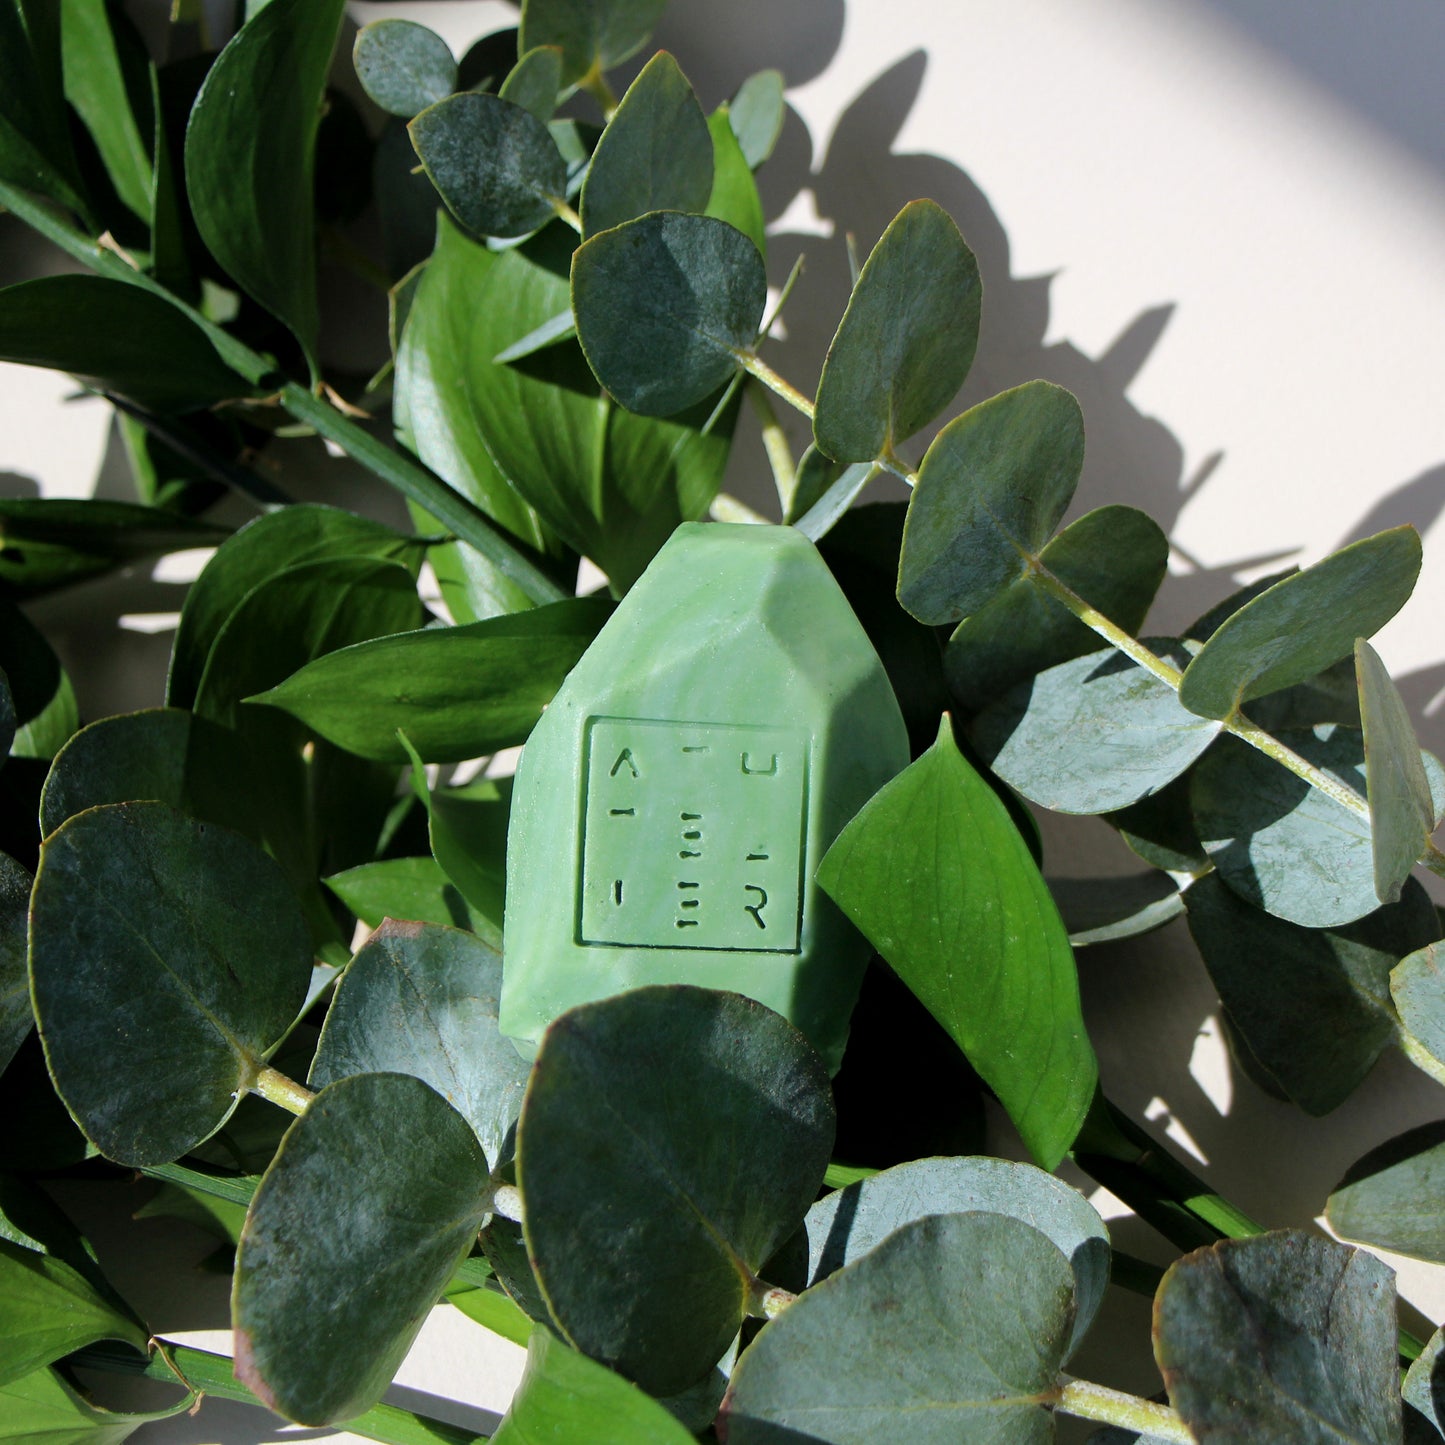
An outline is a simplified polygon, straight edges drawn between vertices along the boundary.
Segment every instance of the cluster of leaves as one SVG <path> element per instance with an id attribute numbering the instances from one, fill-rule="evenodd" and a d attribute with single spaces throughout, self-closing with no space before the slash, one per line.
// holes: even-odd
<path id="1" fill-rule="evenodd" d="M 951 219 L 926 200 L 905 207 L 861 266 L 811 401 L 759 356 L 768 331 L 765 217 L 755 181 L 783 123 L 783 78 L 764 71 L 708 115 L 672 56 L 654 55 L 617 101 L 606 75 L 644 48 L 662 0 L 525 0 L 518 30 L 484 37 L 458 62 L 435 33 L 394 19 L 361 30 L 352 57 L 367 109 L 329 86 L 343 0 L 268 0 L 216 54 L 179 3 L 162 64 L 105 0 L 0 0 L 0 203 L 88 269 L 0 289 L 0 357 L 64 370 L 114 402 L 137 482 L 135 503 L 4 501 L 0 818 L 0 1108 L 25 1123 L 0 1158 L 0 1439 L 118 1440 L 138 1425 L 85 1399 L 69 1370 L 78 1360 L 133 1368 L 398 1442 L 471 1437 L 375 1403 L 438 1298 L 530 1350 L 525 1380 L 496 1439 L 1047 1441 L 1062 1409 L 1155 1439 L 1388 1440 L 1441 1438 L 1434 1339 L 1399 1385 L 1392 1278 L 1371 1256 L 1301 1231 L 1259 1236 L 1106 1104 L 1083 1025 L 1072 949 L 1188 918 L 1246 1073 L 1310 1113 L 1337 1107 L 1393 1040 L 1445 1082 L 1441 923 L 1411 870 L 1431 866 L 1445 786 L 1368 641 L 1412 591 L 1420 541 L 1398 528 L 1231 598 L 1177 638 L 1137 639 L 1165 570 L 1165 537 L 1143 513 L 1107 506 L 1059 530 L 1083 466 L 1084 421 L 1067 391 L 1033 381 L 944 424 L 914 470 L 899 450 L 950 407 L 973 362 L 982 307 L 978 265 Z M 817 878 L 882 956 L 836 1087 L 793 1025 L 748 999 L 679 985 L 622 994 L 563 1014 L 529 1066 L 498 1030 L 509 782 L 441 783 L 437 769 L 519 744 L 611 611 L 606 596 L 575 597 L 577 559 L 591 558 L 620 597 L 677 525 L 714 509 L 743 389 L 762 413 L 784 521 L 818 543 L 887 664 L 917 755 L 843 830 Z M 42 1187 L 47 1174 L 118 1166 L 163 1182 L 149 1210 L 202 1221 L 234 1248 L 237 1386 L 195 1352 L 160 1351 Z M 163 551 L 214 545 L 177 625 L 163 707 L 82 724 L 69 678 L 18 602 Z M 1157 1284 L 1154 1342 L 1169 1406 L 1124 1397 L 1063 1374 L 1111 1280 L 1108 1232 L 1083 1196 L 1048 1173 L 1069 1153 L 1186 1251 Z M 1328 1206 L 1339 1234 L 1445 1261 L 1445 1212 L 1427 1209 L 1445 1146 L 1437 1127 L 1389 1143 L 1355 1167 Z M 284 454 L 297 427 L 340 448 L 409 501 L 409 531 L 284 496 L 253 460 Z M 316 265 L 319 238 L 387 287 L 391 360 L 371 379 L 328 368 Z M 1018 793 L 1049 809 L 1104 815 L 1151 871 L 1126 882 L 1050 891 Z M 940 1059 L 945 1114 L 907 1139 L 865 1121 L 900 1053 Z M 1035 1163 L 966 1155 L 958 1145 L 979 1080 L 1001 1101 Z M 776 395 L 811 418 L 812 443 L 795 463 L 771 408 Z M 911 503 L 848 510 L 881 472 L 912 483 Z M 371 206 L 386 256 L 356 263 L 346 224 Z M 202 516 L 226 492 L 261 511 L 237 531 Z M 425 561 L 441 603 L 421 600 Z"/>

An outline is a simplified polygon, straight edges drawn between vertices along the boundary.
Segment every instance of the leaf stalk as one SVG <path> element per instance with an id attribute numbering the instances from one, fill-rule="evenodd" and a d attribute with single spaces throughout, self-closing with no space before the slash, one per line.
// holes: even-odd
<path id="1" fill-rule="evenodd" d="M 1055 1409 L 1084 1418 L 1133 1430 L 1150 1437 L 1183 1445 L 1195 1445 L 1195 1438 L 1179 1415 L 1167 1406 L 1087 1381 L 1068 1379 L 1055 1399 Z"/>

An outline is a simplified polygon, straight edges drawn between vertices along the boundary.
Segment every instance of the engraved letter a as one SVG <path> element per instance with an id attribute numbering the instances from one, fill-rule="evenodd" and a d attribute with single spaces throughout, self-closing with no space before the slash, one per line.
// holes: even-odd
<path id="1" fill-rule="evenodd" d="M 624 765 L 629 769 L 633 778 L 638 778 L 639 774 L 630 749 L 625 747 L 619 754 L 610 771 L 609 777 L 615 777 Z"/>

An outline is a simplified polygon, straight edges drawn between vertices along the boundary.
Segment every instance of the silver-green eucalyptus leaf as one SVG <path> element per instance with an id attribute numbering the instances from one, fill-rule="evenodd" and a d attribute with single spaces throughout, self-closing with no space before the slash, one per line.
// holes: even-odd
<path id="1" fill-rule="evenodd" d="M 407 121 L 423 110 L 449 96 L 457 87 L 457 64 L 445 40 L 427 27 L 405 19 L 389 18 L 367 24 L 358 31 L 352 53 L 356 75 L 367 95 L 382 109 Z"/>
<path id="2" fill-rule="evenodd" d="M 1440 1203 L 1445 1185 L 1445 1125 L 1435 1121 L 1412 1129 L 1381 1144 L 1353 1163 L 1329 1196 L 1326 1213 L 1331 1229 L 1345 1239 L 1436 1263 L 1445 1263 L 1445 1212 Z"/>

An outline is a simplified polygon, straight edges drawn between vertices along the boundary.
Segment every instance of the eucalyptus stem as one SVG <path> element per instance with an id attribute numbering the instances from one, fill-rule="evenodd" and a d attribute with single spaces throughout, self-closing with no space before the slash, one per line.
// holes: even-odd
<path id="1" fill-rule="evenodd" d="M 592 96 L 602 110 L 604 121 L 610 121 L 618 106 L 618 100 L 599 65 L 595 64 L 578 83 L 578 88 Z"/>
<path id="2" fill-rule="evenodd" d="M 1132 1430 L 1156 1439 L 1187 1445 L 1195 1445 L 1195 1438 L 1179 1415 L 1167 1406 L 1087 1381 L 1068 1379 L 1054 1400 L 1055 1409 L 1075 1416 Z"/>
<path id="3" fill-rule="evenodd" d="M 583 230 L 583 225 L 579 213 L 568 203 L 564 199 L 554 198 L 552 203 L 555 215 L 571 228 L 580 236 Z"/>
<path id="4" fill-rule="evenodd" d="M 814 404 L 808 397 L 775 371 L 752 350 L 741 349 L 735 352 L 736 359 L 741 367 L 770 390 L 776 393 L 811 421 L 815 412 Z"/>
<path id="5" fill-rule="evenodd" d="M 265 1066 L 258 1070 L 249 1087 L 252 1092 L 295 1115 L 302 1115 L 315 1096 L 313 1092 L 270 1066 Z"/>
<path id="6" fill-rule="evenodd" d="M 797 486 L 796 466 L 790 444 L 765 389 L 757 383 L 747 386 L 748 397 L 759 417 L 761 436 L 775 484 L 783 515 L 787 515 L 792 505 Z"/>

